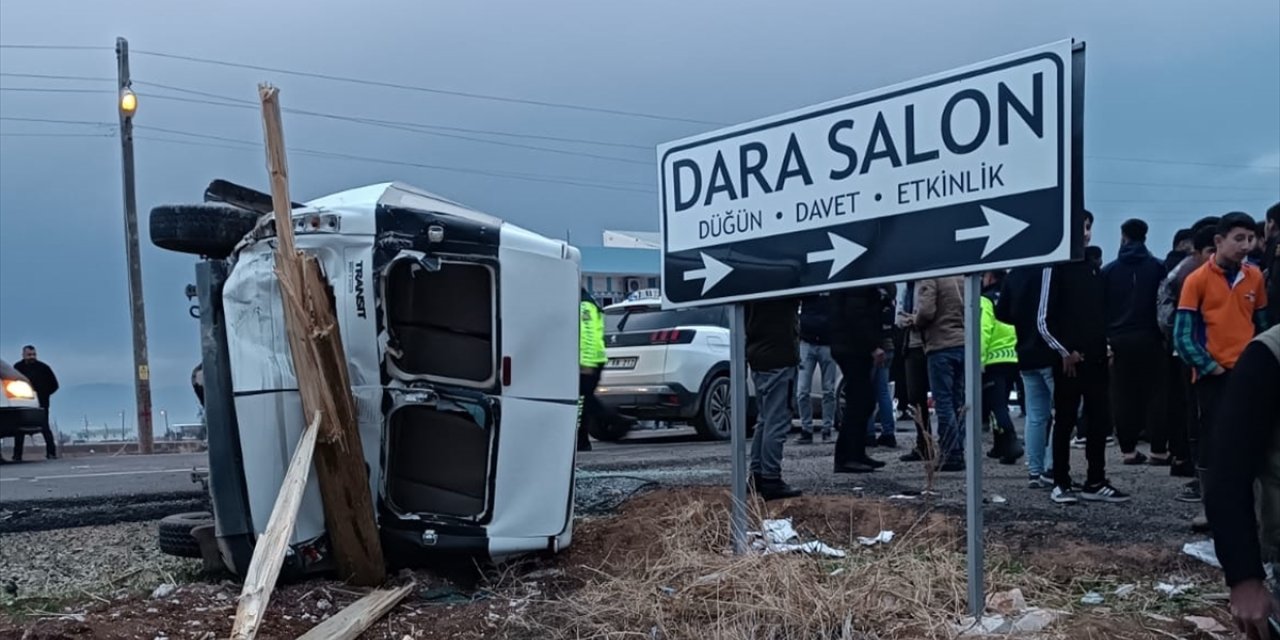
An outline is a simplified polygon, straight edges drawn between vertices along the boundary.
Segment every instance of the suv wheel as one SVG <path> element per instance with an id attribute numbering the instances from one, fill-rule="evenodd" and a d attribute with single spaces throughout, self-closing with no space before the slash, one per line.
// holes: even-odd
<path id="1" fill-rule="evenodd" d="M 701 437 L 708 440 L 729 440 L 731 436 L 731 388 L 729 376 L 719 376 L 712 379 L 703 390 L 698 416 L 694 423 L 695 428 Z"/>

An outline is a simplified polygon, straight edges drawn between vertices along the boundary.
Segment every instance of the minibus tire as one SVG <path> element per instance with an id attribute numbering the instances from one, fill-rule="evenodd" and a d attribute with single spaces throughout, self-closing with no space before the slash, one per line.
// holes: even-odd
<path id="1" fill-rule="evenodd" d="M 216 204 L 190 204 L 186 205 L 163 205 L 152 208 L 150 216 L 150 234 L 153 245 L 163 249 L 215 259 L 223 259 L 229 256 L 241 240 L 254 229 L 259 219 L 259 213 L 226 205 Z"/>
<path id="2" fill-rule="evenodd" d="M 190 512 L 170 515 L 162 519 L 158 526 L 158 539 L 160 551 L 168 555 L 189 558 L 203 558 L 198 540 L 191 533 L 194 528 L 215 523 L 213 516 L 210 512 Z"/>

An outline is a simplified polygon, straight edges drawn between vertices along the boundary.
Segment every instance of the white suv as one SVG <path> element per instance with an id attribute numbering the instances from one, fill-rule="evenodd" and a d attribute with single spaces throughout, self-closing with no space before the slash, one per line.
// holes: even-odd
<path id="1" fill-rule="evenodd" d="M 640 419 L 692 424 L 701 437 L 710 440 L 727 440 L 730 436 L 730 340 L 728 306 L 663 311 L 657 292 L 639 291 L 625 302 L 604 308 L 607 362 L 596 394 L 600 401 L 620 413 Z M 592 436 L 600 440 L 613 441 L 625 437 L 631 426 L 623 424 L 600 425 L 592 423 L 590 427 Z M 821 417 L 822 374 L 815 368 L 810 396 L 814 417 Z M 754 387 L 748 377 L 748 432 L 753 428 L 755 419 Z M 843 407 L 843 378 L 837 373 L 837 394 L 839 406 Z"/>
<path id="2" fill-rule="evenodd" d="M 659 300 L 639 298 L 604 308 L 607 361 L 597 393 L 602 403 L 624 414 L 641 419 L 691 423 L 705 440 L 729 439 L 730 410 L 729 358 L 730 348 L 727 307 L 715 307 L 664 311 Z M 626 435 L 627 426 L 596 426 L 591 434 L 600 440 L 616 440 Z"/>

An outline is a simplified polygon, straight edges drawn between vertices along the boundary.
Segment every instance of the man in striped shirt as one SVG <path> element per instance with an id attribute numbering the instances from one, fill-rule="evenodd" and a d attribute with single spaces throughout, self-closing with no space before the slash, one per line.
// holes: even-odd
<path id="1" fill-rule="evenodd" d="M 1050 498 L 1056 503 L 1069 504 L 1084 500 L 1100 502 L 1127 502 L 1131 497 L 1110 485 L 1105 473 L 1106 441 L 1111 427 L 1105 305 L 1105 286 L 1099 265 L 1085 259 L 1043 269 L 1041 294 L 1036 323 L 1044 340 L 1059 356 L 1060 362 L 1055 368 L 1055 423 L 1053 429 L 1053 452 L 1054 488 Z M 1082 401 L 1087 418 L 1086 457 L 1088 464 L 1086 481 L 1081 491 L 1077 492 L 1070 476 L 1071 435 L 1077 424 L 1077 411 Z M 1085 210 L 1084 239 L 1086 246 L 1090 241 L 1093 216 Z"/>

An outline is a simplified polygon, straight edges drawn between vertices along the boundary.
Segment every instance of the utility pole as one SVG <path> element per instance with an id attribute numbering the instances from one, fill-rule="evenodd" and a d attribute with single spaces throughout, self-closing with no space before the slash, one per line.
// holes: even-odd
<path id="1" fill-rule="evenodd" d="M 153 447 L 152 413 L 145 316 L 139 247 L 134 167 L 132 120 L 137 108 L 137 98 L 131 88 L 127 39 L 117 38 L 116 44 L 119 90 L 118 102 L 119 126 L 122 150 L 122 164 L 125 232 L 131 321 L 133 329 L 134 376 L 136 398 L 139 453 L 152 454 Z"/>

